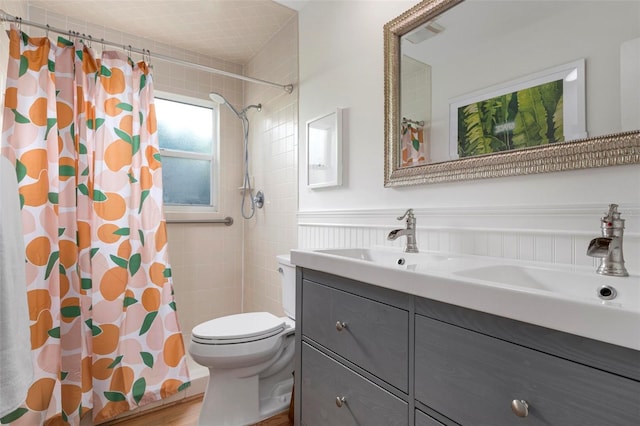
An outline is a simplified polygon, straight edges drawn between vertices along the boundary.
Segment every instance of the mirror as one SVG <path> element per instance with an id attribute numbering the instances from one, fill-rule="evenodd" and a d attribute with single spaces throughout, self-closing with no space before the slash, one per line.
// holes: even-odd
<path id="1" fill-rule="evenodd" d="M 307 121 L 307 164 L 308 178 L 307 185 L 311 188 L 321 188 L 341 185 L 342 165 L 341 155 L 342 147 L 342 108 L 337 108 L 335 112 Z"/>
<path id="2" fill-rule="evenodd" d="M 424 0 L 384 26 L 385 82 L 385 187 L 508 176 L 640 163 L 640 35 L 640 3 L 624 1 L 598 2 L 589 1 L 481 0 Z"/>

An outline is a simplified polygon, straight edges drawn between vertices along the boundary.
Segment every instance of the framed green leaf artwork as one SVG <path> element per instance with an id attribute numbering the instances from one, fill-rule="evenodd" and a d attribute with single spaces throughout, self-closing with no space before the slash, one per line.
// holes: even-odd
<path id="1" fill-rule="evenodd" d="M 585 60 L 581 59 L 576 61 L 503 83 L 450 100 L 450 157 L 454 159 L 483 155 L 578 139 L 587 138 L 585 115 Z"/>

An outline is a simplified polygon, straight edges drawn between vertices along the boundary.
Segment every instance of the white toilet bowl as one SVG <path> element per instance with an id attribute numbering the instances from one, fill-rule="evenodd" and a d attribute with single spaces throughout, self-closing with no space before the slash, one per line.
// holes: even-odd
<path id="1" fill-rule="evenodd" d="M 199 418 L 199 426 L 212 426 L 223 425 L 228 426 L 245 425 L 257 422 L 284 410 L 289 406 L 293 381 L 293 367 L 295 323 L 291 317 L 278 317 L 266 312 L 252 312 L 221 317 L 202 323 L 193 328 L 189 351 L 195 362 L 209 368 L 209 379 Z M 295 297 L 291 297 L 289 291 L 295 291 L 295 267 L 290 264 L 287 256 L 278 256 L 279 270 L 282 274 L 283 294 L 283 301 L 293 301 L 293 308 L 286 302 L 285 312 L 292 317 L 295 309 Z"/>

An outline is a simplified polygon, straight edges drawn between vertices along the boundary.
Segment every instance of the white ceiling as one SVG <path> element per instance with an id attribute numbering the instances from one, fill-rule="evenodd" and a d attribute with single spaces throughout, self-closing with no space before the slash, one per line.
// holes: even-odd
<path id="1" fill-rule="evenodd" d="M 299 9 L 307 0 L 284 0 L 277 2 L 268 0 L 29 0 L 30 5 L 73 19 L 85 21 L 116 30 L 238 64 L 246 64 L 297 12 L 290 7 Z"/>

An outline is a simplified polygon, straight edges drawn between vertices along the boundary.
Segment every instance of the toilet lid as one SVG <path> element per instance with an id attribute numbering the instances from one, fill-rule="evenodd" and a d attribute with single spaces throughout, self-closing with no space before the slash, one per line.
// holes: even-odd
<path id="1" fill-rule="evenodd" d="M 210 340 L 229 340 L 251 339 L 253 340 L 257 337 L 273 335 L 285 329 L 285 321 L 267 312 L 253 312 L 227 316 L 211 320 L 200 324 L 193 328 L 192 332 L 192 336 L 197 338 Z"/>

